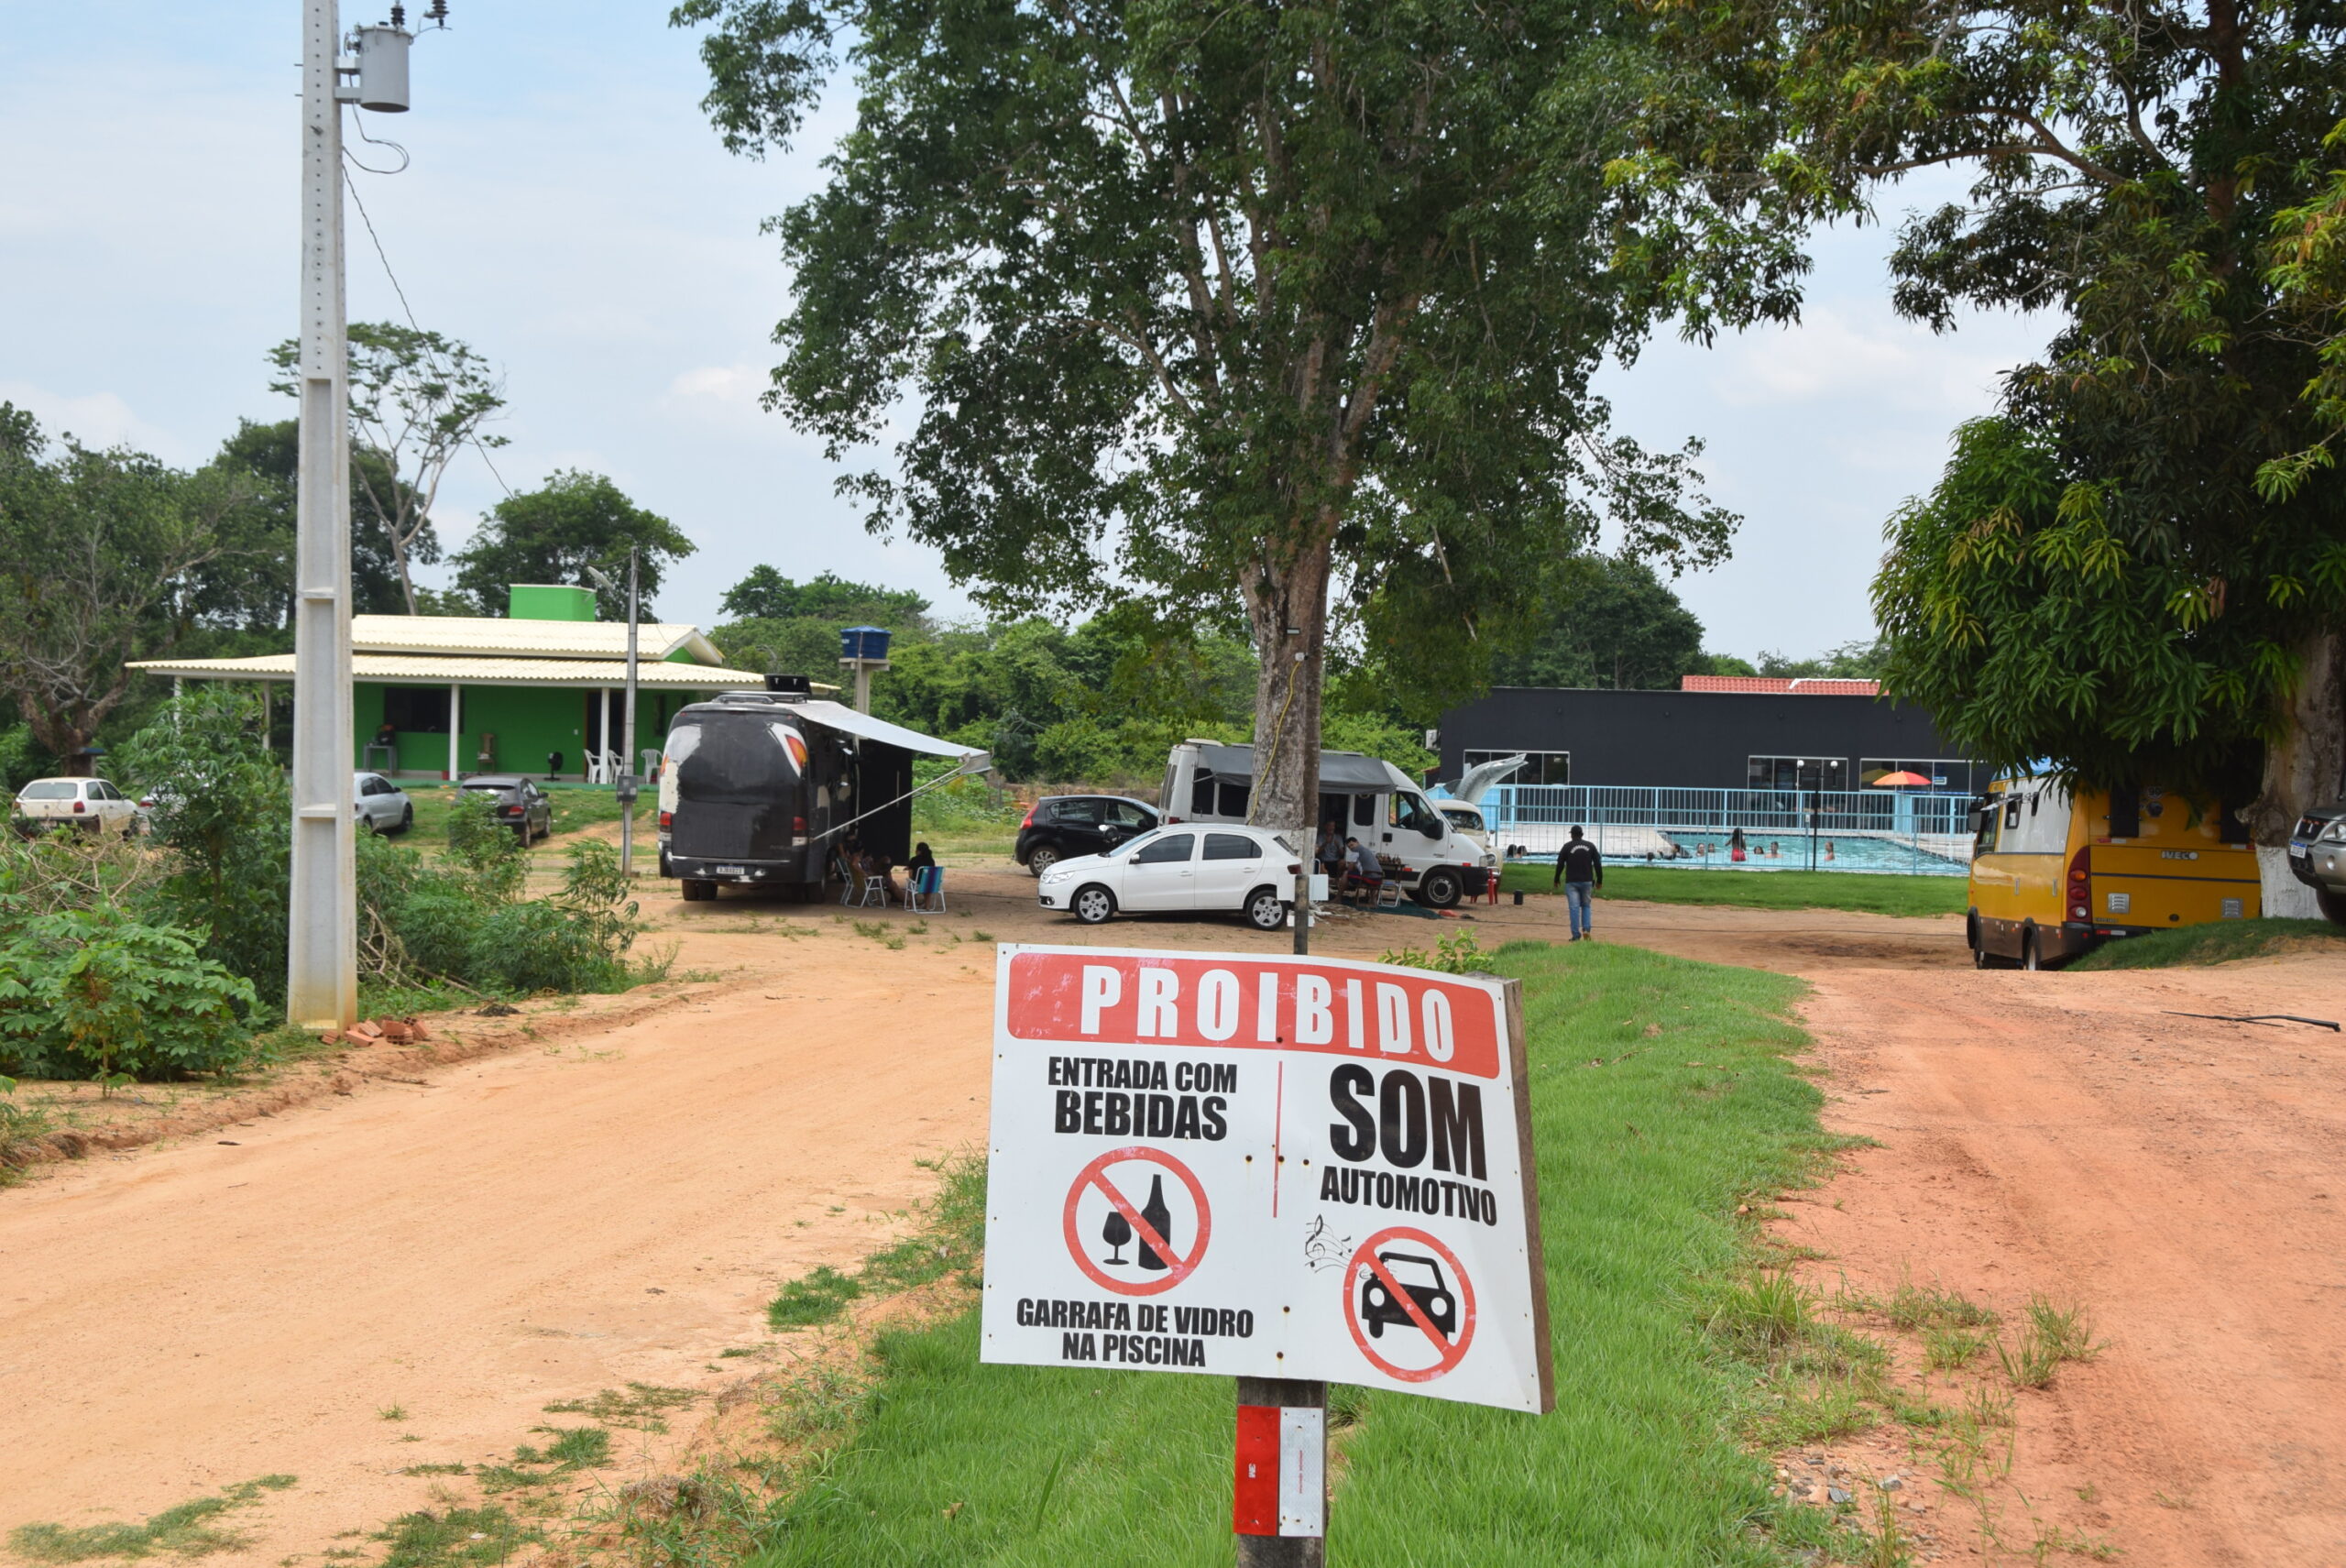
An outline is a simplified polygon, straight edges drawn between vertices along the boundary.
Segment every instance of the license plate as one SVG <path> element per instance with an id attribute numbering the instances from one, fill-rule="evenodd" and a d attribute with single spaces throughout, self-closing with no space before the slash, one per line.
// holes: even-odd
<path id="1" fill-rule="evenodd" d="M 742 865 L 718 865 L 714 868 L 715 873 L 721 875 L 743 875 L 746 872 L 746 867 Z"/>
<path id="2" fill-rule="evenodd" d="M 2292 860 L 2304 860 L 2309 856 L 2309 845 L 2293 841 L 2289 846 L 2288 854 Z"/>

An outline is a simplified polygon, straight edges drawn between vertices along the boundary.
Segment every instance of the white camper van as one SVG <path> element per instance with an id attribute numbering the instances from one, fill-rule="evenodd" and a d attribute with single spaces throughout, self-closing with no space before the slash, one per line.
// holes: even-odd
<path id="1" fill-rule="evenodd" d="M 1393 879 L 1420 903 L 1438 909 L 1453 906 L 1492 870 L 1489 851 L 1456 832 L 1409 776 L 1384 761 L 1355 752 L 1324 751 L 1321 754 L 1319 822 L 1337 820 L 1347 837 L 1358 838 L 1399 870 Z M 1164 822 L 1246 823 L 1251 795 L 1253 747 L 1191 739 L 1171 750 L 1159 802 Z"/>

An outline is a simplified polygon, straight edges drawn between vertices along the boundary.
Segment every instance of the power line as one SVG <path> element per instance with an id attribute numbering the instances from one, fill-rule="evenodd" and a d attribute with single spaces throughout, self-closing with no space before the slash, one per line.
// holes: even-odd
<path id="1" fill-rule="evenodd" d="M 354 180 L 346 168 L 344 171 L 345 184 L 360 214 L 379 261 L 411 325 L 419 334 L 423 332 L 400 283 Z M 490 458 L 486 445 L 475 435 L 470 442 L 507 497 L 510 498 L 514 493 Z"/>

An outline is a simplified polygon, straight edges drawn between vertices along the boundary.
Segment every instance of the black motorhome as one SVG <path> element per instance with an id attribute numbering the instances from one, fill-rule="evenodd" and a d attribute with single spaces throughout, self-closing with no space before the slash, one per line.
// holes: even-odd
<path id="1" fill-rule="evenodd" d="M 735 692 L 684 707 L 671 722 L 659 774 L 661 873 L 681 881 L 686 900 L 713 899 L 720 883 L 795 888 L 802 901 L 816 901 L 839 874 L 839 850 L 851 831 L 863 850 L 901 864 L 910 854 L 914 753 L 970 758 L 973 751 L 876 719 L 842 705 L 788 692 Z"/>

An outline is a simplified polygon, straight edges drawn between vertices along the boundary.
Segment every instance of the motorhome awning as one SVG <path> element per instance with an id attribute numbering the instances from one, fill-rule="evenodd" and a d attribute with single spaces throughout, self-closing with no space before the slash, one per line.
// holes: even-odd
<path id="1" fill-rule="evenodd" d="M 1321 752 L 1319 785 L 1321 793 L 1354 795 L 1387 793 L 1395 786 L 1382 761 L 1353 753 Z M 1200 748 L 1205 768 L 1219 780 L 1251 787 L 1253 773 L 1252 746 L 1209 744 Z"/>
<path id="2" fill-rule="evenodd" d="M 980 754 L 981 749 L 935 738 L 872 717 L 841 704 L 822 700 L 809 700 L 791 705 L 789 711 L 814 722 L 869 740 L 930 755 L 961 758 Z"/>

